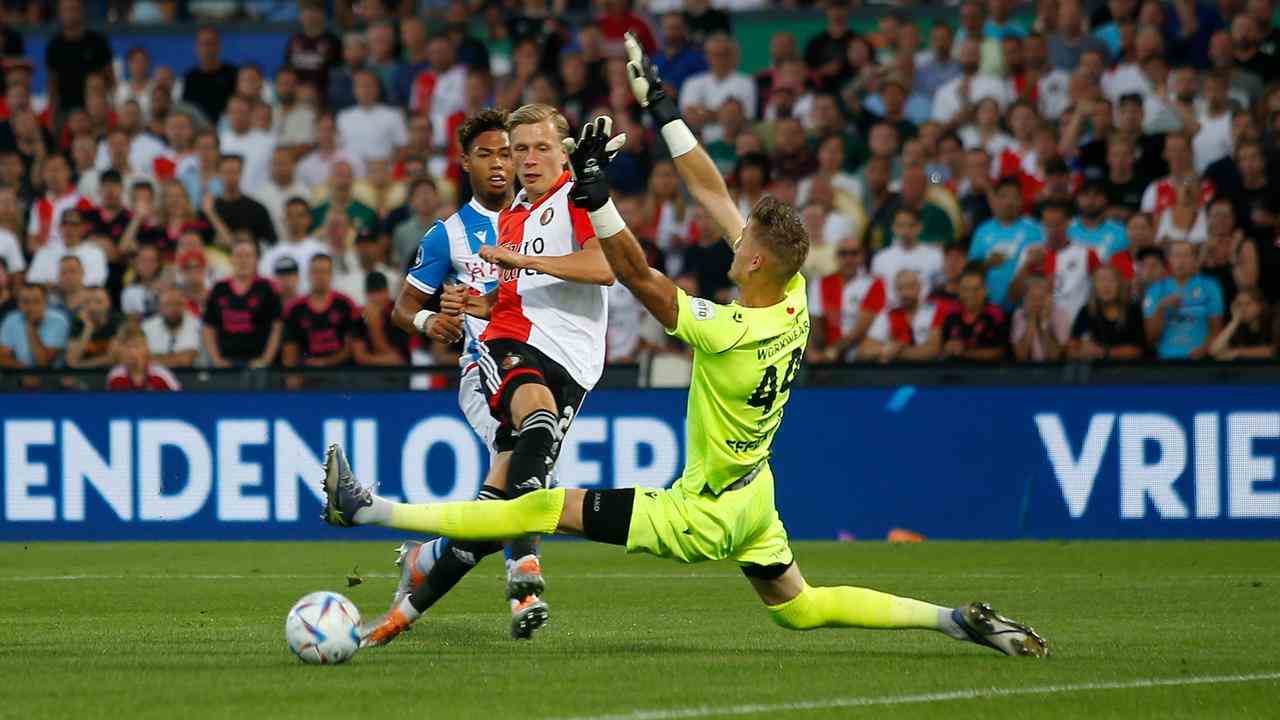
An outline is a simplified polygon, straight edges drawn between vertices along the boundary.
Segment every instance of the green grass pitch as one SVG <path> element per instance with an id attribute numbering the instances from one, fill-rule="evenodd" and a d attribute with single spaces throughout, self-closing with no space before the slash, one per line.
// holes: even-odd
<path id="1" fill-rule="evenodd" d="M 384 610 L 395 581 L 388 542 L 168 544 L 58 543 L 0 544 L 0 717 L 10 718 L 466 718 L 821 718 L 836 717 L 1019 718 L 1278 717 L 1280 705 L 1280 543 L 1161 542 L 845 544 L 797 543 L 798 562 L 812 584 L 859 584 L 949 604 L 982 598 L 1043 632 L 1055 655 L 1047 660 L 1012 659 L 929 632 L 835 630 L 792 633 L 774 626 L 732 564 L 685 566 L 579 542 L 548 542 L 545 552 L 551 622 L 532 643 L 509 640 L 500 561 L 488 559 L 408 635 L 385 648 L 362 651 L 344 667 L 305 667 L 289 654 L 283 642 L 283 615 L 297 598 L 318 588 L 344 592 L 369 616 Z M 348 589 L 344 577 L 356 565 L 366 580 Z"/>

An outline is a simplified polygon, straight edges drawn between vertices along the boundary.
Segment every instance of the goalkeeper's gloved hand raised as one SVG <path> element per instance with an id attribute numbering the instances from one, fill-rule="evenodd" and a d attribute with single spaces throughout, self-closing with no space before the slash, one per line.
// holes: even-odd
<path id="1" fill-rule="evenodd" d="M 606 174 L 607 167 L 619 150 L 625 145 L 627 138 L 625 132 L 611 138 L 612 120 L 607 116 L 599 116 L 583 127 L 580 138 L 576 141 L 569 137 L 562 141 L 565 151 L 569 155 L 575 181 L 569 196 L 574 205 L 592 211 L 599 209 L 609 201 L 609 189 Z"/>
<path id="2" fill-rule="evenodd" d="M 627 58 L 626 66 L 630 87 L 638 103 L 650 112 L 658 129 L 681 117 L 674 99 L 667 94 L 655 68 L 632 33 L 626 32 L 624 41 Z"/>

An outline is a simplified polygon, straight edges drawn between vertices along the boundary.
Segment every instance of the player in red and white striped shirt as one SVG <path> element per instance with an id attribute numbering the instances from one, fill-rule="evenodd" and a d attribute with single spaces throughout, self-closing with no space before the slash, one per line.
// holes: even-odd
<path id="1" fill-rule="evenodd" d="M 446 287 L 441 307 L 447 313 L 461 311 L 490 320 L 479 342 L 477 359 L 482 390 L 499 425 L 495 438 L 496 464 L 505 464 L 506 493 L 509 500 L 547 486 L 562 442 L 585 397 L 603 372 L 607 323 L 606 287 L 615 279 L 585 210 L 570 204 L 568 197 L 573 184 L 562 142 L 569 134 L 568 122 L 551 106 L 532 104 L 517 109 L 507 119 L 513 159 L 523 189 L 498 218 L 498 246 L 481 246 L 479 256 L 501 268 L 497 292 L 463 298 L 460 285 Z M 507 591 L 513 610 L 512 635 L 526 639 L 547 621 L 547 605 L 541 598 L 544 582 L 533 536 L 511 541 Z M 367 636 L 368 644 L 382 644 L 417 619 L 417 611 L 407 601 L 392 609 Z"/>
<path id="2" fill-rule="evenodd" d="M 941 349 L 941 326 L 951 307 L 950 303 L 921 302 L 923 295 L 923 284 L 917 272 L 905 268 L 896 274 L 894 281 L 899 304 L 893 308 L 879 313 L 858 350 L 858 360 L 886 363 L 896 360 L 909 361 L 924 361 L 937 359 Z"/>

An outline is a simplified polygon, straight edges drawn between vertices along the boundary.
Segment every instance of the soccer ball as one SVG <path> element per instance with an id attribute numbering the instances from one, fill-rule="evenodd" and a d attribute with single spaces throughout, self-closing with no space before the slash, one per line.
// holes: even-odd
<path id="1" fill-rule="evenodd" d="M 308 594 L 296 603 L 288 612 L 285 623 L 285 637 L 290 650 L 303 662 L 309 664 L 337 664 L 345 662 L 355 654 L 360 645 L 359 629 L 361 621 L 360 613 L 351 601 L 338 593 L 320 591 Z"/>

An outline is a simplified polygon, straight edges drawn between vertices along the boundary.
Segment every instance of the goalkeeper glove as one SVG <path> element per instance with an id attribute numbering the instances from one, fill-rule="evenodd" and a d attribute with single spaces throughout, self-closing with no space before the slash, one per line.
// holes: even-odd
<path id="1" fill-rule="evenodd" d="M 612 120 L 607 116 L 599 116 L 583 127 L 580 138 L 576 141 L 569 137 L 562 141 L 565 151 L 569 155 L 575 181 L 569 196 L 574 205 L 590 211 L 598 210 L 609 201 L 609 190 L 606 169 L 619 150 L 625 145 L 627 138 L 625 132 L 611 138 Z"/>
<path id="2" fill-rule="evenodd" d="M 630 87 L 638 103 L 650 113 L 659 129 L 665 126 L 672 121 L 682 119 L 674 99 L 667 94 L 655 68 L 632 33 L 627 31 L 624 42 L 628 61 L 626 65 Z"/>

